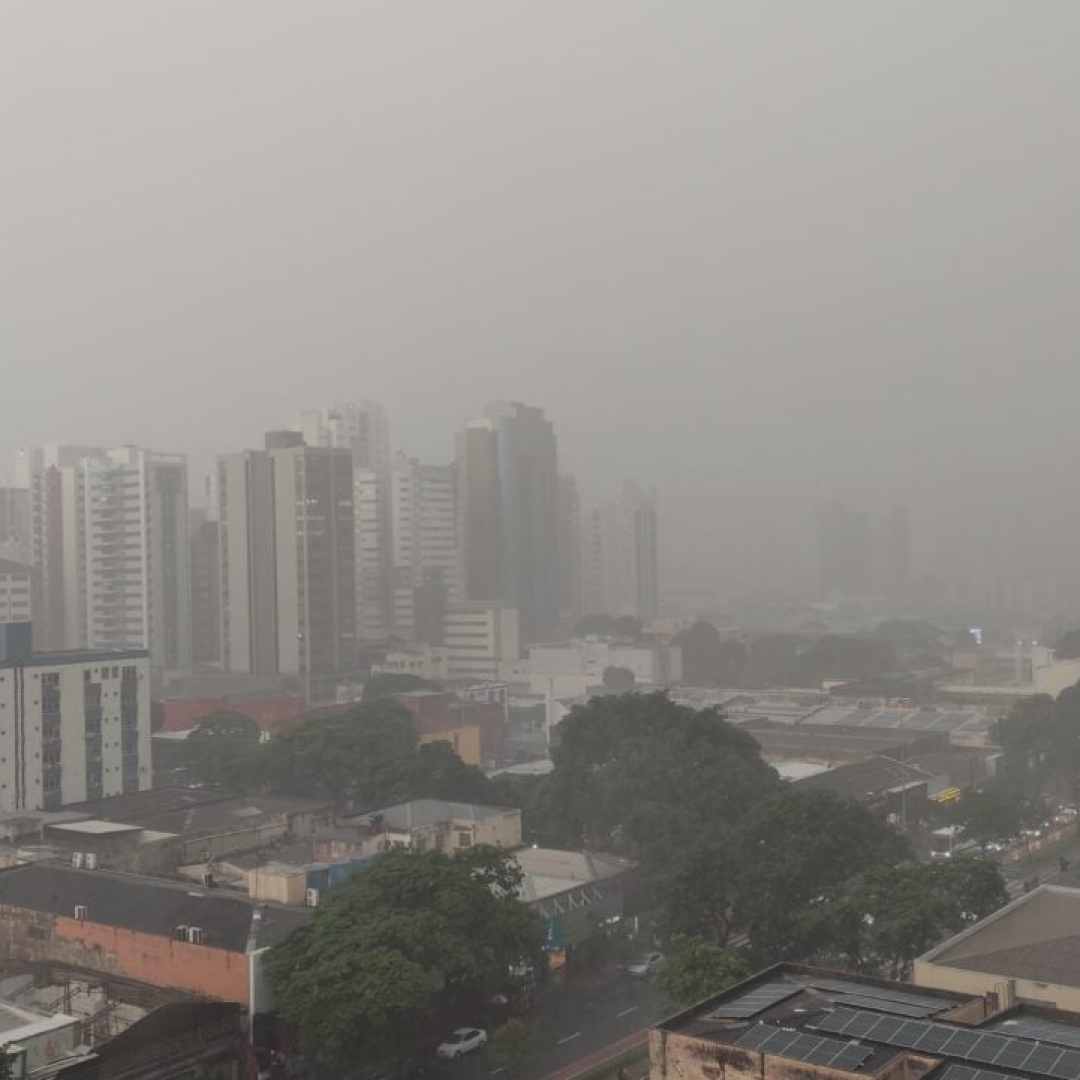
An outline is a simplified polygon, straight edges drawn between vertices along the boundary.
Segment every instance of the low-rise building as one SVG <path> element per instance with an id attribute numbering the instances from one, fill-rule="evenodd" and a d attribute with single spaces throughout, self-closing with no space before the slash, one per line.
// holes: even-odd
<path id="1" fill-rule="evenodd" d="M 912 977 L 918 986 L 938 988 L 966 994 L 997 994 L 1006 1002 L 1034 1003 L 1080 1013 L 1080 888 L 1044 885 L 1024 895 L 915 960 Z"/>
<path id="2" fill-rule="evenodd" d="M 72 816 L 79 815 L 82 819 L 134 826 L 151 833 L 171 833 L 180 837 L 180 864 L 203 862 L 238 852 L 253 851 L 279 841 L 312 836 L 317 825 L 331 821 L 331 805 L 327 802 L 271 796 L 250 796 L 205 789 L 168 787 L 74 805 L 67 809 Z"/>
<path id="3" fill-rule="evenodd" d="M 851 1080 L 859 1076 L 887 1080 L 1068 1080 L 1080 1075 L 1079 1014 L 1014 1006 L 994 993 L 960 993 L 786 964 L 775 966 L 672 1017 L 650 1031 L 650 1080 Z"/>
<path id="4" fill-rule="evenodd" d="M 618 921 L 629 912 L 630 893 L 636 864 L 617 856 L 531 847 L 525 847 L 515 852 L 514 859 L 524 876 L 519 898 L 538 912 L 545 921 L 547 950 L 555 963 L 571 954 L 573 950 L 608 925 Z"/>
<path id="5" fill-rule="evenodd" d="M 583 638 L 560 644 L 532 645 L 528 651 L 528 680 L 530 692 L 560 698 L 581 696 L 587 693 L 590 687 L 602 685 L 604 672 L 609 668 L 623 668 L 632 672 L 637 686 L 645 688 L 664 688 L 682 679 L 681 647 L 673 646 L 636 645 L 615 642 L 599 638 Z"/>
<path id="6" fill-rule="evenodd" d="M 246 897 L 154 878 L 96 870 L 79 869 L 55 863 L 37 863 L 0 870 L 0 952 L 7 960 L 31 963 L 56 963 L 197 994 L 211 999 L 241 1003 L 253 1013 L 267 1010 L 271 1005 L 260 967 L 267 948 L 307 922 L 308 911 L 257 904 Z"/>
<path id="7" fill-rule="evenodd" d="M 448 853 L 482 844 L 505 848 L 516 848 L 522 841 L 521 810 L 514 808 L 492 807 L 428 799 L 400 804 L 317 829 L 314 840 L 314 854 L 318 861 L 330 861 L 352 855 L 373 855 L 398 847 L 411 848 L 421 851 L 444 851 Z"/>

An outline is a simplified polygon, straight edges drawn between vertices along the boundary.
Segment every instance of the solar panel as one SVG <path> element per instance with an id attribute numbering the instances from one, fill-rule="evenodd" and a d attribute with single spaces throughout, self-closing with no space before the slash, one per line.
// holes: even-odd
<path id="1" fill-rule="evenodd" d="M 926 1017 L 942 1011 L 943 1005 L 939 1002 L 930 1006 L 911 1004 L 903 1002 L 833 992 L 829 995 L 837 1004 L 855 1008 L 871 1010 L 903 1017 L 914 1018 Z"/>
<path id="2" fill-rule="evenodd" d="M 872 1056 L 875 1048 L 764 1024 L 757 1024 L 741 1036 L 734 1044 L 740 1048 L 749 1049 L 811 1063 L 831 1066 L 840 1069 L 852 1071 Z"/>
<path id="3" fill-rule="evenodd" d="M 941 1072 L 935 1076 L 935 1080 L 1020 1080 L 1020 1078 L 1007 1074 L 975 1068 L 950 1062 Z"/>
<path id="4" fill-rule="evenodd" d="M 924 1007 L 933 1012 L 942 1011 L 951 1007 L 951 1003 L 932 996 L 887 988 L 881 988 L 874 985 L 836 979 L 824 979 L 808 982 L 815 988 L 858 997 L 863 997 L 886 1002 L 894 1002 Z"/>
<path id="5" fill-rule="evenodd" d="M 753 1017 L 780 1002 L 802 991 L 803 987 L 791 983 L 774 981 L 753 988 L 737 998 L 724 1003 L 709 1016 L 712 1018 L 727 1019 L 739 1019 Z"/>
<path id="6" fill-rule="evenodd" d="M 816 1030 L 848 1035 L 859 1029 L 864 1038 L 894 1046 L 986 1065 L 1002 1064 L 1058 1080 L 1076 1080 L 1080 1075 L 1080 1049 L 1065 1048 L 1023 1038 L 1010 1037 L 993 1032 L 955 1027 L 949 1025 L 881 1016 L 868 1023 L 869 1013 L 837 1008 L 814 1026 Z"/>
<path id="7" fill-rule="evenodd" d="M 999 1021 L 992 1025 L 995 1030 L 1004 1035 L 1012 1036 L 1080 1049 L 1080 1029 L 1069 1025 L 1052 1021 L 1033 1018 L 1021 1017 L 1021 1018 Z"/>

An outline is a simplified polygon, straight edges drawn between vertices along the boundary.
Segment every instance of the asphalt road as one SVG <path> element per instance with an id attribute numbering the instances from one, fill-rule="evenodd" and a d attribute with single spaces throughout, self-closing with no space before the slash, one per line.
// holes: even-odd
<path id="1" fill-rule="evenodd" d="M 668 1011 L 650 980 L 638 980 L 619 974 L 606 979 L 554 987 L 545 994 L 528 1018 L 540 1035 L 540 1049 L 512 1076 L 498 1066 L 486 1048 L 452 1062 L 440 1063 L 433 1073 L 438 1080 L 543 1080 L 579 1062 L 585 1066 L 607 1048 L 625 1041 L 627 1046 L 632 1045 L 633 1037 L 647 1029 Z"/>

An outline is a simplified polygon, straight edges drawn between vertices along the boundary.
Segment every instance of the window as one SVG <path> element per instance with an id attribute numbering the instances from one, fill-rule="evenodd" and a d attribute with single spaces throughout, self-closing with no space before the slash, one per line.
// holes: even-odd
<path id="1" fill-rule="evenodd" d="M 472 846 L 472 836 L 470 832 L 466 831 L 458 831 L 458 848 L 467 848 Z"/>

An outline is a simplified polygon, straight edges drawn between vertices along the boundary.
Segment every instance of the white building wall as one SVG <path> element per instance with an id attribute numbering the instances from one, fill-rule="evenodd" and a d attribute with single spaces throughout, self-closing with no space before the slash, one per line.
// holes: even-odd
<path id="1" fill-rule="evenodd" d="M 448 607 L 443 620 L 444 641 L 450 678 L 460 680 L 485 681 L 498 680 L 502 661 L 514 659 L 520 655 L 520 635 L 517 609 L 511 606 L 495 603 L 472 602 Z"/>
<path id="2" fill-rule="evenodd" d="M 61 660 L 40 656 L 23 663 L 0 663 L 0 812 L 51 809 L 89 799 L 149 788 L 151 784 L 151 687 L 149 658 L 144 654 L 102 652 Z M 124 685 L 133 686 L 128 727 L 124 723 Z M 100 689 L 100 735 L 90 709 Z M 129 767 L 125 769 L 125 745 L 131 753 Z M 125 670 L 133 672 L 131 683 L 125 683 Z"/>
<path id="3" fill-rule="evenodd" d="M 20 568 L 17 564 L 0 561 L 0 622 L 25 622 L 32 621 L 32 609 L 31 582 L 32 570 L 29 566 Z"/>

